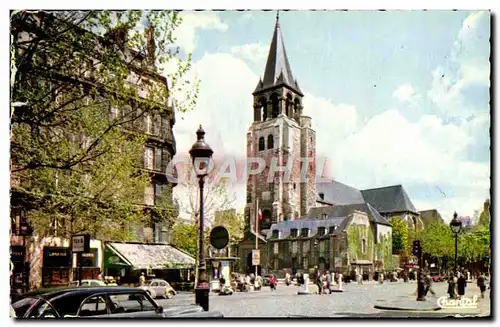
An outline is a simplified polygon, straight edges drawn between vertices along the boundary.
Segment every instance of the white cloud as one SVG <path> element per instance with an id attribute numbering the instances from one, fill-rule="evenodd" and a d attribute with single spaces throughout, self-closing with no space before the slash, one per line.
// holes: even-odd
<path id="1" fill-rule="evenodd" d="M 489 30 L 484 32 L 485 23 L 491 18 L 487 12 L 478 12 L 470 15 L 464 20 L 461 30 L 459 31 L 451 53 L 451 68 L 439 67 L 432 72 L 432 86 L 428 93 L 430 100 L 434 103 L 437 108 L 439 113 L 453 117 L 468 117 L 476 113 L 477 109 L 484 109 L 464 104 L 463 92 L 466 88 L 472 85 L 481 85 L 487 87 L 490 85 L 490 65 L 488 55 L 484 48 L 485 38 L 489 38 Z"/>
<path id="2" fill-rule="evenodd" d="M 474 119 L 462 119 L 459 126 L 447 123 L 438 115 L 425 115 L 416 121 L 408 121 L 397 108 L 387 110 L 363 123 L 354 105 L 334 103 L 330 100 L 305 92 L 304 103 L 305 114 L 311 116 L 317 139 L 317 156 L 327 156 L 333 163 L 332 175 L 337 179 L 360 189 L 394 184 L 413 185 L 423 185 L 433 189 L 438 188 L 444 193 L 442 198 L 437 200 L 426 193 L 410 195 L 418 210 L 437 208 L 447 221 L 455 209 L 461 215 L 472 215 L 489 195 L 490 175 L 489 162 L 474 162 L 467 159 L 465 152 L 489 126 L 489 116 L 487 108 L 465 108 L 463 88 L 471 82 L 487 85 L 488 81 L 474 70 L 484 62 L 483 57 L 459 55 L 457 61 L 460 65 L 455 75 L 440 67 L 434 71 L 431 89 L 427 94 L 443 113 L 448 108 L 462 111 L 454 115 L 459 116 L 467 110 L 476 114 Z M 258 51 L 249 45 L 231 49 L 232 54 L 208 54 L 194 64 L 192 74 L 197 74 L 201 81 L 198 105 L 195 111 L 185 114 L 183 120 L 178 117 L 175 127 L 178 152 L 186 154 L 194 141 L 196 128 L 202 123 L 207 133 L 206 140 L 218 154 L 244 157 L 246 150 L 246 133 L 252 121 L 252 92 L 259 78 L 238 56 Z M 419 105 L 422 96 L 409 83 L 398 88 L 392 95 L 402 101 Z M 230 190 L 237 193 L 236 208 L 241 209 L 245 202 L 245 186 L 242 182 L 232 186 Z M 477 15 L 468 18 L 467 25 L 476 26 L 478 20 L 485 17 Z M 458 33 L 462 40 L 473 37 L 469 30 Z M 179 188 L 176 194 L 183 194 Z"/>
<path id="3" fill-rule="evenodd" d="M 196 29 L 210 29 L 222 32 L 227 32 L 228 26 L 221 21 L 220 18 L 216 12 L 204 11 L 206 12 L 183 12 L 180 14 L 182 18 L 182 22 L 178 28 L 174 32 L 174 37 L 178 39 L 174 42 L 183 50 L 187 53 L 192 53 L 196 46 Z"/>
<path id="4" fill-rule="evenodd" d="M 417 106 L 417 102 L 421 97 L 414 89 L 411 84 L 405 84 L 403 85 L 402 85 L 393 92 L 394 97 L 402 102 L 407 102 Z"/>
<path id="5" fill-rule="evenodd" d="M 241 16 L 239 19 L 240 22 L 245 22 L 254 20 L 253 13 L 252 11 L 248 11 L 246 12 L 242 15 Z"/>
<path id="6" fill-rule="evenodd" d="M 259 43 L 252 43 L 250 44 L 246 44 L 232 47 L 230 50 L 231 53 L 240 58 L 256 63 L 261 64 L 265 60 L 269 50 L 269 46 L 264 45 Z"/>

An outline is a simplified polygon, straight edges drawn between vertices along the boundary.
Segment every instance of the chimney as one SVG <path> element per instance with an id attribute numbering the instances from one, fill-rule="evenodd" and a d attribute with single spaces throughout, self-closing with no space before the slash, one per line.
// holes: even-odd
<path id="1" fill-rule="evenodd" d="M 147 55 L 148 59 L 152 62 L 154 62 L 154 54 L 155 50 L 154 37 L 154 28 L 152 24 L 151 24 L 148 29 L 147 40 Z"/>

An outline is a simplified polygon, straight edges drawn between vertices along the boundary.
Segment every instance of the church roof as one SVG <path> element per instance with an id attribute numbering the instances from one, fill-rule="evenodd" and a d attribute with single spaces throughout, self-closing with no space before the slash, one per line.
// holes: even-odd
<path id="1" fill-rule="evenodd" d="M 402 185 L 394 185 L 392 186 L 363 190 L 362 189 L 361 193 L 365 201 L 371 204 L 376 210 L 382 214 L 401 212 L 411 212 L 417 214 L 417 212 L 413 204 L 409 198 Z"/>
<path id="2" fill-rule="evenodd" d="M 333 180 L 329 182 L 321 182 L 316 184 L 318 194 L 322 194 L 323 196 L 322 200 L 325 202 L 330 203 L 334 205 L 346 205 L 360 203 L 364 203 L 365 201 L 360 191 L 352 187 L 339 182 L 337 181 Z"/>
<path id="3" fill-rule="evenodd" d="M 281 85 L 289 87 L 300 95 L 303 95 L 296 81 L 293 76 L 287 56 L 279 21 L 279 17 L 277 17 L 276 23 L 265 68 L 263 80 L 259 82 L 254 92 L 254 94 L 262 90 Z"/>
<path id="4" fill-rule="evenodd" d="M 305 219 L 321 218 L 324 213 L 329 217 L 348 216 L 354 211 L 361 211 L 366 213 L 370 221 L 375 223 L 384 225 L 391 226 L 390 222 L 379 213 L 373 206 L 368 203 L 356 203 L 358 204 L 339 205 L 320 207 L 314 207 L 309 210 L 308 217 L 310 217 Z"/>
<path id="5" fill-rule="evenodd" d="M 310 231 L 309 237 L 316 235 L 319 227 L 324 227 L 327 229 L 332 226 L 337 226 L 337 230 L 341 230 L 340 227 L 346 219 L 345 215 L 344 217 L 331 217 L 327 219 L 304 220 L 302 219 L 290 221 L 284 221 L 277 223 L 273 224 L 267 234 L 267 239 L 272 238 L 272 230 L 279 230 L 281 235 L 280 234 L 280 239 L 288 238 L 291 233 L 291 229 L 297 229 L 300 231 L 301 228 L 308 228 Z"/>

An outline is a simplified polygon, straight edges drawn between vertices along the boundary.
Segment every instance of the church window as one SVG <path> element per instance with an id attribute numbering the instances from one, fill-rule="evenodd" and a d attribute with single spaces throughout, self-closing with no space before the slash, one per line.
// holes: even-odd
<path id="1" fill-rule="evenodd" d="M 319 193 L 319 196 L 321 200 L 324 200 L 324 193 Z"/>
<path id="2" fill-rule="evenodd" d="M 260 137 L 259 140 L 259 151 L 261 151 L 265 150 L 265 141 L 264 137 Z"/>
<path id="3" fill-rule="evenodd" d="M 268 149 L 273 149 L 274 147 L 274 141 L 273 136 L 271 133 L 269 136 L 268 134 L 267 143 L 268 143 L 267 146 Z"/>
<path id="4" fill-rule="evenodd" d="M 363 236 L 361 247 L 361 249 L 363 254 L 366 253 L 366 240 Z"/>
<path id="5" fill-rule="evenodd" d="M 276 118 L 279 114 L 279 99 L 277 94 L 273 94 L 271 95 L 271 99 L 272 109 L 271 118 Z"/>
<path id="6" fill-rule="evenodd" d="M 287 94 L 286 99 L 285 112 L 287 117 L 291 117 L 292 115 L 292 99 L 290 94 Z"/>
<path id="7" fill-rule="evenodd" d="M 293 183 L 293 189 L 296 190 L 296 183 Z"/>
<path id="8" fill-rule="evenodd" d="M 272 233 L 272 238 L 279 238 L 279 230 L 273 230 Z"/>
<path id="9" fill-rule="evenodd" d="M 261 108 L 262 112 L 262 121 L 266 121 L 268 115 L 267 102 L 265 98 L 261 98 L 260 101 Z"/>

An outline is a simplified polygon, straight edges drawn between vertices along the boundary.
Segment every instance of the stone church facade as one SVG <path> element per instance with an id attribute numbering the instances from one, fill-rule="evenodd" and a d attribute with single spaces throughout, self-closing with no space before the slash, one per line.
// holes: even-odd
<path id="1" fill-rule="evenodd" d="M 249 174 L 247 182 L 247 203 L 245 208 L 246 226 L 244 239 L 235 247 L 235 255 L 239 257 L 239 272 L 250 273 L 255 271 L 251 256 L 257 240 L 260 253 L 259 273 L 273 273 L 279 276 L 288 271 L 305 271 L 315 267 L 347 273 L 356 270 L 370 278 L 378 271 L 396 268 L 399 264 L 392 259 L 392 233 L 391 218 L 397 216 L 409 221 L 419 222 L 419 215 L 401 184 L 365 190 L 360 190 L 336 181 L 317 183 L 315 166 L 316 148 L 316 132 L 311 127 L 312 118 L 303 114 L 303 93 L 292 73 L 286 53 L 278 17 L 277 19 L 264 73 L 253 93 L 253 121 L 247 133 L 247 159 L 256 158 L 266 163 L 262 174 Z M 259 229 L 255 231 L 255 219 L 260 208 L 263 219 L 258 223 Z M 287 168 L 282 172 L 269 177 L 269 171 L 276 171 L 277 166 Z M 257 163 L 249 164 L 249 169 L 256 169 Z M 352 223 L 361 219 L 363 223 Z"/>

